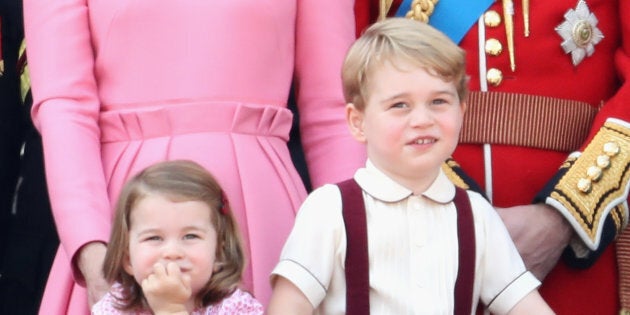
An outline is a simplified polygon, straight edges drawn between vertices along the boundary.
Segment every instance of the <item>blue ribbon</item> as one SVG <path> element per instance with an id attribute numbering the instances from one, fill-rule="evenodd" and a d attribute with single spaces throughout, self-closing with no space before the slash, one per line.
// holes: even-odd
<path id="1" fill-rule="evenodd" d="M 464 36 L 477 20 L 488 8 L 495 0 L 439 0 L 432 15 L 429 17 L 429 24 L 443 32 L 456 43 L 460 42 Z M 397 17 L 404 17 L 410 9 L 412 0 L 403 0 L 396 13 Z"/>

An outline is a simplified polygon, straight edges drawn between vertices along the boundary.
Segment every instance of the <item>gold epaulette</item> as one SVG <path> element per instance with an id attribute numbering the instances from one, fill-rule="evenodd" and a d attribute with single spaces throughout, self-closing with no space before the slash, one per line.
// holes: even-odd
<path id="1" fill-rule="evenodd" d="M 469 189 L 470 187 L 465 181 L 455 170 L 460 168 L 459 164 L 453 159 L 449 159 L 442 164 L 442 170 L 452 183 L 459 187 L 463 189 Z"/>
<path id="2" fill-rule="evenodd" d="M 24 104 L 27 95 L 31 88 L 30 76 L 28 66 L 26 59 L 26 47 L 25 42 L 23 39 L 19 49 L 18 62 L 18 69 L 20 77 L 20 85 L 21 99 Z"/>
<path id="3" fill-rule="evenodd" d="M 630 179 L 630 123 L 621 120 L 612 118 L 607 120 L 590 143 L 581 154 L 570 156 L 562 167 L 565 172 L 546 199 L 546 203 L 560 210 L 572 225 L 586 246 L 592 250 L 596 250 L 599 246 L 602 234 L 602 228 L 606 219 L 610 215 L 615 224 L 617 235 L 628 223 L 628 209 L 626 201 L 628 194 Z"/>

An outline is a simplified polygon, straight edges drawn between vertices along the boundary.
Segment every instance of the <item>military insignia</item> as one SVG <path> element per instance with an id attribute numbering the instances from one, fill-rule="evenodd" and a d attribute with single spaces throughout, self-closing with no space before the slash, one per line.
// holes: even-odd
<path id="1" fill-rule="evenodd" d="M 584 0 L 579 0 L 575 9 L 569 9 L 564 15 L 565 20 L 555 28 L 556 32 L 561 36 L 563 40 L 561 46 L 566 54 L 571 53 L 572 62 L 575 67 L 586 57 L 591 56 L 595 50 L 595 45 L 599 43 L 604 37 L 603 33 L 597 28 L 598 20 L 594 14 L 589 9 Z"/>
<path id="2" fill-rule="evenodd" d="M 630 124 L 614 118 L 609 118 L 579 157 L 571 162 L 567 171 L 559 180 L 546 200 L 547 203 L 562 211 L 575 228 L 578 234 L 587 246 L 592 250 L 596 250 L 599 246 L 605 221 L 611 215 L 616 227 L 625 227 L 628 223 L 629 214 L 626 201 L 630 187 L 630 150 L 627 149 L 630 143 Z"/>

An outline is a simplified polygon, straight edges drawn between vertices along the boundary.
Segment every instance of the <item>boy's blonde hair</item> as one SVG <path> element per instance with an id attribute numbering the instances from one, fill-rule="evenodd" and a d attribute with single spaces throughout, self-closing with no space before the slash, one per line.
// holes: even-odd
<path id="1" fill-rule="evenodd" d="M 242 247 L 237 225 L 231 214 L 224 192 L 216 180 L 206 169 L 192 161 L 179 160 L 158 163 L 145 169 L 126 183 L 118 200 L 114 221 L 103 268 L 105 278 L 110 282 L 119 282 L 122 287 L 121 295 L 117 293 L 118 307 L 124 310 L 135 310 L 146 306 L 146 302 L 140 286 L 133 277 L 124 271 L 124 262 L 129 256 L 129 234 L 131 213 L 139 202 L 149 194 L 158 194 L 174 202 L 189 201 L 201 201 L 209 207 L 211 212 L 211 222 L 217 233 L 216 262 L 220 270 L 214 272 L 208 282 L 195 298 L 195 306 L 206 306 L 216 303 L 233 292 L 239 284 L 245 263 Z"/>
<path id="2" fill-rule="evenodd" d="M 353 103 L 358 110 L 364 109 L 369 93 L 368 88 L 371 82 L 373 72 L 388 61 L 398 68 L 404 62 L 424 68 L 427 72 L 438 77 L 447 82 L 454 82 L 460 101 L 465 101 L 468 94 L 468 78 L 465 72 L 465 52 L 444 34 L 432 27 L 422 22 L 403 18 L 389 18 L 372 25 L 363 33 L 351 47 L 346 56 L 342 69 L 342 76 L 344 96 L 347 103 Z"/>

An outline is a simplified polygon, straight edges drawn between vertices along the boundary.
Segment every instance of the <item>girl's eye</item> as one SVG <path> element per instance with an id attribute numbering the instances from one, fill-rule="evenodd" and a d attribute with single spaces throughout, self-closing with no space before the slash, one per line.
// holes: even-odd
<path id="1" fill-rule="evenodd" d="M 145 238 L 144 241 L 157 241 L 161 240 L 161 237 L 157 236 L 149 236 Z"/>
<path id="2" fill-rule="evenodd" d="M 184 239 L 196 239 L 201 237 L 197 234 L 192 234 L 192 233 L 190 234 L 186 234 L 184 237 Z"/>

